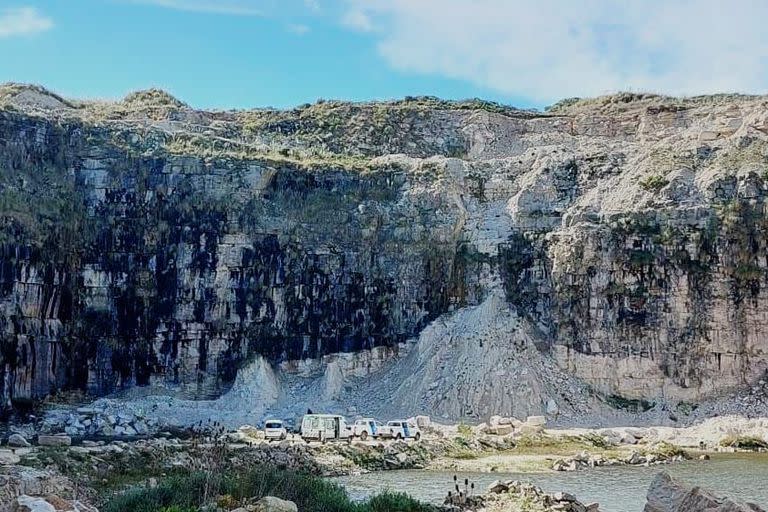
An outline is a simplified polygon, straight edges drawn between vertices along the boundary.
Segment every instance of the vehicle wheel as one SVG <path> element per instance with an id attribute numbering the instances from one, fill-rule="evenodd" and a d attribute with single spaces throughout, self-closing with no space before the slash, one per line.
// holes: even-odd
<path id="1" fill-rule="evenodd" d="M 326 440 L 324 435 L 321 435 L 320 438 L 321 444 L 326 444 Z"/>
<path id="2" fill-rule="evenodd" d="M 363 431 L 360 435 L 360 437 L 362 441 L 366 441 L 368 437 L 368 435 L 367 431 Z"/>
<path id="3" fill-rule="evenodd" d="M 396 440 L 400 440 L 402 439 L 402 435 L 399 433 L 397 433 L 395 437 Z"/>
<path id="4" fill-rule="evenodd" d="M 416 433 L 416 435 L 414 437 L 415 440 L 418 441 L 419 441 L 421 436 L 420 437 L 420 433 Z"/>

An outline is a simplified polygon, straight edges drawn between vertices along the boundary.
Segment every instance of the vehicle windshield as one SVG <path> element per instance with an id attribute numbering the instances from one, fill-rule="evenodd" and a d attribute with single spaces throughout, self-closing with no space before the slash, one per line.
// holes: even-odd
<path id="1" fill-rule="evenodd" d="M 266 428 L 271 429 L 277 429 L 282 427 L 282 423 L 278 422 L 267 422 L 265 425 Z"/>
<path id="2" fill-rule="evenodd" d="M 389 423 L 388 421 L 388 426 L 400 426 L 400 422 L 390 421 Z"/>

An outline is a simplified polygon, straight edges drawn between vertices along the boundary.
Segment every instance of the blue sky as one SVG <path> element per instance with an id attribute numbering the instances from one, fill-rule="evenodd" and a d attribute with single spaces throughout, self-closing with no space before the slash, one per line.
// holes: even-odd
<path id="1" fill-rule="evenodd" d="M 67 96 L 116 99 L 133 90 L 159 86 L 196 107 L 237 108 L 267 106 L 289 107 L 321 98 L 368 100 L 427 94 L 450 98 L 483 97 L 523 107 L 542 107 L 564 97 L 593 95 L 628 90 L 683 94 L 736 91 L 762 93 L 768 88 L 768 37 L 761 24 L 768 18 L 768 1 L 734 0 L 727 12 L 719 0 L 649 0 L 633 2 L 606 0 L 539 0 L 535 2 L 503 0 L 0 0 L 0 81 L 36 82 Z"/>

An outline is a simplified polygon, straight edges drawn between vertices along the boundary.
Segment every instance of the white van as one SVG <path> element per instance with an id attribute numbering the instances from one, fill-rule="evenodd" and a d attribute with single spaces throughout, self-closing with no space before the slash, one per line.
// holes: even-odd
<path id="1" fill-rule="evenodd" d="M 285 440 L 287 437 L 287 430 L 281 420 L 270 419 L 265 421 L 265 439 L 269 441 L 276 440 Z"/>
<path id="2" fill-rule="evenodd" d="M 303 417 L 301 425 L 301 437 L 308 443 L 313 440 L 323 442 L 335 440 L 351 440 L 353 435 L 351 428 L 347 425 L 344 417 L 339 415 L 319 414 L 308 414 Z"/>

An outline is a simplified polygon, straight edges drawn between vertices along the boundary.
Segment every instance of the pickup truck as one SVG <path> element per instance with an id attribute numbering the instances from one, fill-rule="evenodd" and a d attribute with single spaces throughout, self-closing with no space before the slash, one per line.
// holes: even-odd
<path id="1" fill-rule="evenodd" d="M 418 426 L 405 420 L 394 420 L 388 422 L 386 426 L 387 431 L 387 437 L 398 439 L 407 439 L 411 438 L 417 441 L 422 437 Z"/>
<path id="2" fill-rule="evenodd" d="M 354 436 L 359 438 L 364 441 L 370 438 L 376 439 L 380 437 L 391 437 L 388 435 L 389 430 L 386 426 L 380 425 L 374 418 L 365 418 L 356 420 L 352 428 Z"/>

